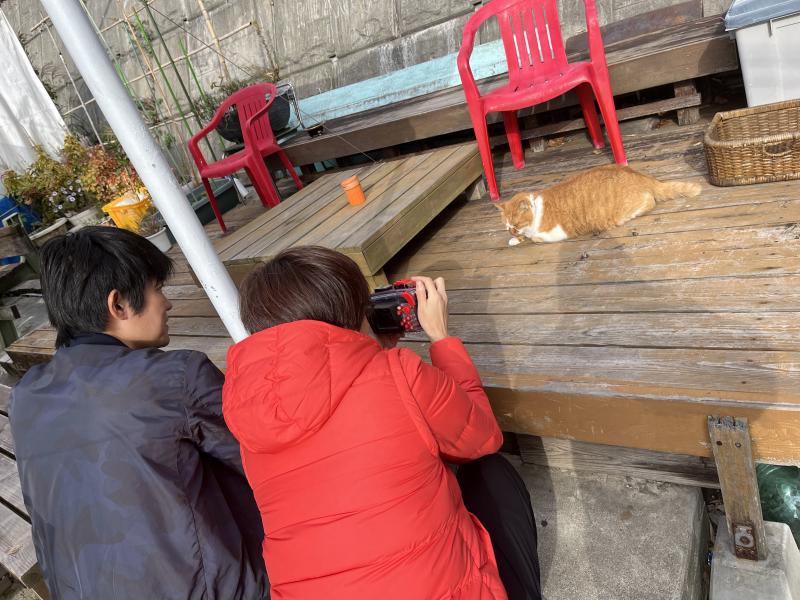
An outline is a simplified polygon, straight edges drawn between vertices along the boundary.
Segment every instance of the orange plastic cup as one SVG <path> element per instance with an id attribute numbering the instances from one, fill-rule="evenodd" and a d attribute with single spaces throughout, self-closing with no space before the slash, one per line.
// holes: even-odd
<path id="1" fill-rule="evenodd" d="M 341 182 L 341 186 L 345 192 L 348 202 L 354 206 L 359 205 L 365 202 L 365 195 L 357 176 L 355 175 Z"/>

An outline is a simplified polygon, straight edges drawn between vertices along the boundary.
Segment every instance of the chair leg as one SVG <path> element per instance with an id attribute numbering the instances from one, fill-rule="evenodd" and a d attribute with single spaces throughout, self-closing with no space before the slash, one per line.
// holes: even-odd
<path id="1" fill-rule="evenodd" d="M 590 86 L 584 83 L 578 86 L 576 90 L 581 106 L 585 123 L 591 140 L 595 148 L 603 148 L 605 144 L 594 102 L 594 95 Z"/>
<path id="2" fill-rule="evenodd" d="M 293 179 L 295 183 L 298 190 L 303 189 L 303 183 L 299 178 L 293 165 L 286 155 L 282 150 L 277 153 L 279 158 L 282 163 L 287 169 L 290 175 Z"/>
<path id="3" fill-rule="evenodd" d="M 500 198 L 495 175 L 492 155 L 485 116 L 481 113 L 470 111 L 472 122 L 489 190 L 490 197 L 494 202 Z"/>
<path id="4" fill-rule="evenodd" d="M 516 111 L 504 111 L 503 117 L 505 128 L 512 156 L 513 163 L 516 169 L 520 169 L 524 167 L 525 163 L 524 156 Z"/>
<path id="5" fill-rule="evenodd" d="M 266 167 L 263 163 L 263 159 L 259 157 L 255 160 L 262 161 L 262 165 L 250 165 L 247 169 L 248 174 L 263 205 L 269 209 L 279 204 L 280 198 L 272 180 Z"/>
<path id="6" fill-rule="evenodd" d="M 216 218 L 219 224 L 223 234 L 228 232 L 224 222 L 220 211 L 217 202 L 216 198 L 209 183 L 208 179 L 202 177 L 202 182 L 204 187 L 213 211 Z"/>
<path id="7" fill-rule="evenodd" d="M 599 104 L 612 150 L 615 162 L 621 165 L 627 165 L 628 163 L 623 145 L 610 85 L 606 78 L 605 82 L 597 82 L 592 86 Z"/>

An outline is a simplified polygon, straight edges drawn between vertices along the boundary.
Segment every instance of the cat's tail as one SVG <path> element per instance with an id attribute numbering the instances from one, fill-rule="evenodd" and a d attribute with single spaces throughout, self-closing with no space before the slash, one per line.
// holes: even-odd
<path id="1" fill-rule="evenodd" d="M 657 201 L 666 200 L 682 197 L 697 197 L 701 192 L 701 187 L 699 184 L 690 182 L 658 182 L 654 190 L 654 196 Z"/>

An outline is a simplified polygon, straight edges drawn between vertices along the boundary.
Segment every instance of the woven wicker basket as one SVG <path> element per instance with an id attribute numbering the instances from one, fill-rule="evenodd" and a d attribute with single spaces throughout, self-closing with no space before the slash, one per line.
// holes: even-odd
<path id="1" fill-rule="evenodd" d="M 705 136 L 704 144 L 710 180 L 713 185 L 728 186 L 800 179 L 800 99 L 715 114 Z"/>

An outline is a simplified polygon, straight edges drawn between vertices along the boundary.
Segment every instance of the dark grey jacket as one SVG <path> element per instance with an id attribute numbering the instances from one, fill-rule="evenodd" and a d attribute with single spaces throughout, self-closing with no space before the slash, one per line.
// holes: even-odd
<path id="1" fill-rule="evenodd" d="M 36 554 L 53 597 L 58 600 L 164 599 L 251 600 L 268 598 L 268 585 L 260 548 L 263 533 L 260 516 L 242 470 L 238 445 L 226 427 L 221 412 L 222 373 L 203 354 L 190 351 L 131 350 L 110 335 L 83 335 L 57 351 L 50 363 L 32 368 L 12 392 L 10 418 L 25 505 L 31 517 Z"/>

